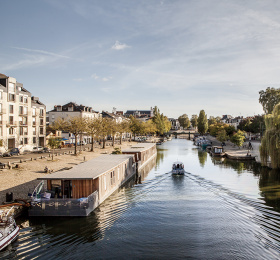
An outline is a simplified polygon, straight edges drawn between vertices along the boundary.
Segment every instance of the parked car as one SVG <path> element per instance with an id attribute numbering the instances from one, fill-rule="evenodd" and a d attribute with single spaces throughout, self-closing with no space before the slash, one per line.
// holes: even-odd
<path id="1" fill-rule="evenodd" d="M 47 147 L 43 147 L 43 149 L 38 153 L 50 153 L 50 149 Z"/>
<path id="2" fill-rule="evenodd" d="M 13 155 L 19 155 L 20 154 L 20 150 L 17 148 L 13 148 L 10 150 L 10 154 Z"/>
<path id="3" fill-rule="evenodd" d="M 39 153 L 43 151 L 43 147 L 41 146 L 37 146 L 39 147 L 34 147 L 32 148 L 32 152 L 37 153 Z"/>

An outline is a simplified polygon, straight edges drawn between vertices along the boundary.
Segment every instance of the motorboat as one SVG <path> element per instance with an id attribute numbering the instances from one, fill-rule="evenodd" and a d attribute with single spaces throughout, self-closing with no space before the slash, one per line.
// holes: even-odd
<path id="1" fill-rule="evenodd" d="M 12 209 L 12 208 L 6 213 L 0 210 L 0 251 L 7 247 L 10 244 L 18 237 L 19 233 L 19 228 L 16 224 L 16 223 L 13 217 L 10 213 Z"/>
<path id="2" fill-rule="evenodd" d="M 172 172 L 171 170 L 172 175 L 183 175 L 185 174 L 184 165 L 182 162 L 176 161 L 178 162 L 174 162 L 172 166 Z"/>
<path id="3" fill-rule="evenodd" d="M 214 157 L 224 157 L 225 155 L 225 154 L 224 150 L 222 146 L 221 147 L 219 146 L 212 146 L 210 151 L 210 155 Z"/>

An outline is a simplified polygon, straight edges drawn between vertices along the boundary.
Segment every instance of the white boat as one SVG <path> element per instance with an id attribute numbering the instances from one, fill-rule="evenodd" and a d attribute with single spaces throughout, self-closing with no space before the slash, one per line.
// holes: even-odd
<path id="1" fill-rule="evenodd" d="M 183 175 L 185 174 L 184 165 L 182 162 L 176 161 L 178 162 L 174 162 L 172 166 L 172 172 L 171 170 L 172 175 Z"/>
<path id="2" fill-rule="evenodd" d="M 16 224 L 14 218 L 10 214 L 12 208 L 6 213 L 5 213 L 2 211 L 0 211 L 0 251 L 7 247 L 10 244 L 18 237 L 19 233 L 19 228 Z"/>

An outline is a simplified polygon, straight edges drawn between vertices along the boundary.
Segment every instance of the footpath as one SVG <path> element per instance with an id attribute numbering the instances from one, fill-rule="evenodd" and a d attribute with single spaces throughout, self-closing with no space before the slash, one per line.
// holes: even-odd
<path id="1" fill-rule="evenodd" d="M 229 155 L 238 158 L 236 157 L 241 157 L 245 156 L 249 153 L 250 155 L 255 157 L 256 161 L 260 163 L 261 162 L 260 157 L 259 149 L 260 143 L 260 141 L 250 141 L 252 146 L 252 149 L 248 150 L 249 142 L 244 142 L 243 146 L 241 147 L 240 148 L 235 145 L 229 141 L 226 141 L 225 144 L 224 148 L 224 152 Z M 216 139 L 215 137 L 209 135 L 205 138 L 208 139 L 211 143 L 212 141 L 212 146 L 221 146 L 221 142 Z"/>

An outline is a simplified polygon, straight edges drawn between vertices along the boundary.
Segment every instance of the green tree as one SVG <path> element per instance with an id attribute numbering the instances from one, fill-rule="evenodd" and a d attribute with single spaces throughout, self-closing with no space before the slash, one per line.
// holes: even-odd
<path id="1" fill-rule="evenodd" d="M 264 112 L 267 114 L 271 114 L 276 104 L 280 103 L 280 89 L 277 89 L 268 87 L 265 91 L 263 90 L 262 90 L 258 93 L 260 94 L 259 101 L 259 102 L 263 107 Z"/>
<path id="2" fill-rule="evenodd" d="M 130 124 L 129 126 L 130 130 L 134 137 L 134 141 L 135 140 L 136 134 L 141 134 L 139 133 L 143 132 L 143 125 L 142 125 L 143 123 L 135 118 L 136 117 L 130 116 Z"/>
<path id="3" fill-rule="evenodd" d="M 228 138 L 228 136 L 225 129 L 221 129 L 217 134 L 217 137 L 216 137 L 218 141 L 223 142 L 225 142 Z"/>
<path id="4" fill-rule="evenodd" d="M 269 114 L 265 116 L 265 122 L 266 130 L 262 139 L 260 147 L 260 154 L 261 160 L 263 165 L 267 165 L 269 158 L 271 159 L 271 165 L 273 169 L 277 169 L 280 168 L 280 104 L 277 104 L 273 110 L 272 114 Z"/>
<path id="5" fill-rule="evenodd" d="M 198 132 L 202 135 L 203 135 L 207 132 L 208 128 L 208 122 L 207 117 L 204 110 L 201 110 L 199 114 L 198 121 Z"/>
<path id="6" fill-rule="evenodd" d="M 110 133 L 110 123 L 111 123 L 109 119 L 107 118 L 102 118 L 100 119 L 99 128 L 99 134 L 103 141 L 103 150 L 106 146 L 106 139 L 107 137 Z"/>
<path id="7" fill-rule="evenodd" d="M 251 122 L 250 118 L 245 118 L 245 119 L 241 121 L 237 127 L 238 129 L 243 131 L 250 132 L 251 129 L 250 126 L 252 122 Z"/>
<path id="8" fill-rule="evenodd" d="M 240 130 L 237 131 L 237 132 L 232 135 L 230 141 L 231 139 L 231 142 L 239 147 L 239 148 L 243 145 L 245 138 L 244 132 Z"/>
<path id="9" fill-rule="evenodd" d="M 156 125 L 157 130 L 158 134 L 162 135 L 167 132 L 170 131 L 171 127 L 171 123 L 168 119 L 167 117 L 160 113 L 159 109 L 156 107 L 155 106 L 154 112 L 154 116 L 152 118 L 153 123 Z"/>
<path id="10" fill-rule="evenodd" d="M 149 120 L 145 122 L 144 125 L 144 129 L 145 135 L 149 134 L 153 134 L 156 133 L 157 129 L 155 125 L 152 120 Z"/>
<path id="11" fill-rule="evenodd" d="M 192 125 L 193 128 L 197 128 L 198 122 L 198 116 L 196 115 L 192 115 L 192 117 L 190 121 Z"/>
<path id="12" fill-rule="evenodd" d="M 179 122 L 181 127 L 183 127 L 183 129 L 188 128 L 190 125 L 190 121 L 187 114 L 184 114 L 180 116 L 179 115 L 178 120 Z"/>

